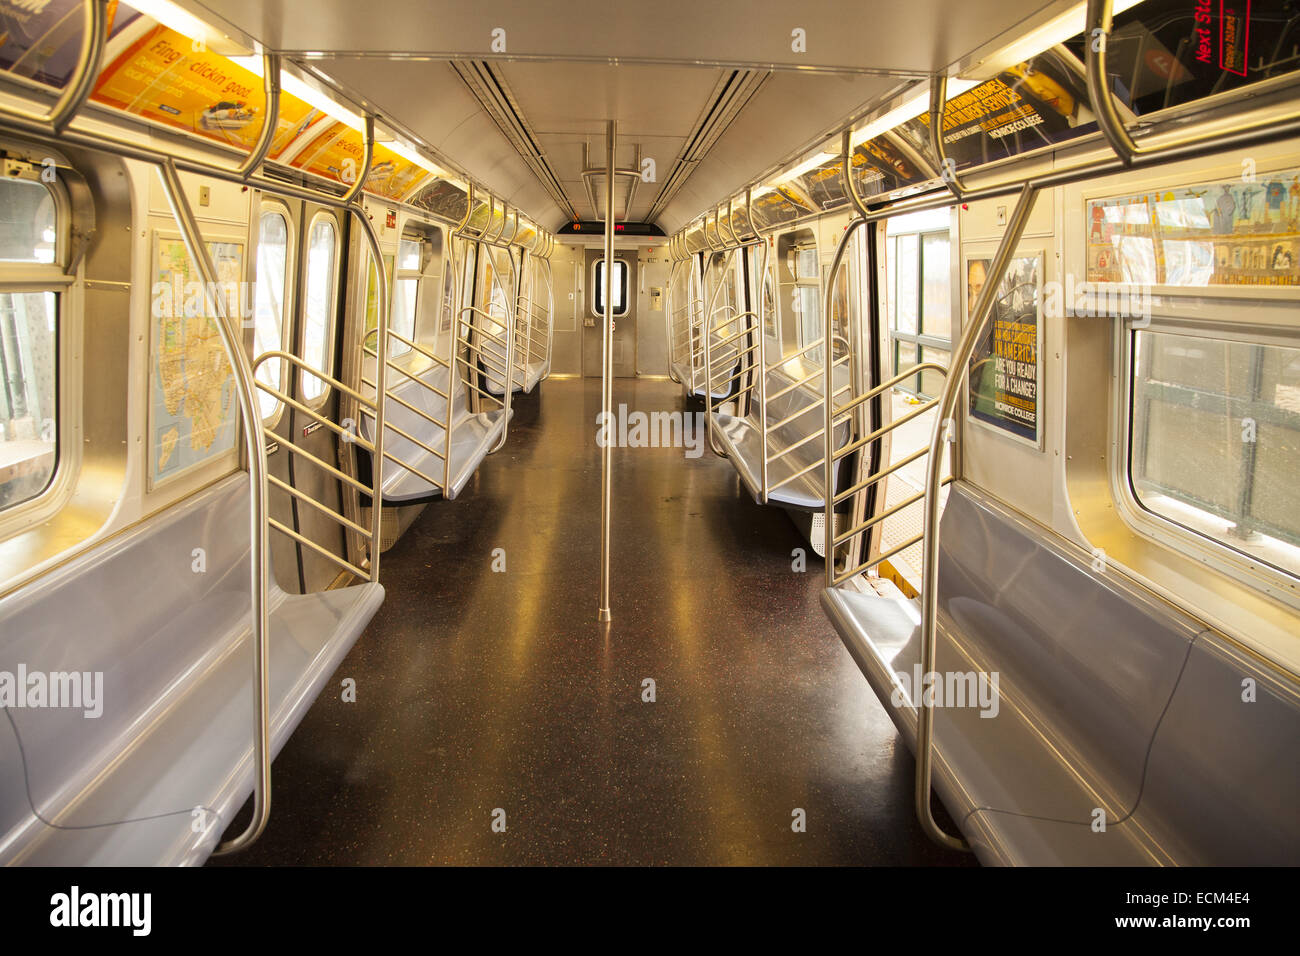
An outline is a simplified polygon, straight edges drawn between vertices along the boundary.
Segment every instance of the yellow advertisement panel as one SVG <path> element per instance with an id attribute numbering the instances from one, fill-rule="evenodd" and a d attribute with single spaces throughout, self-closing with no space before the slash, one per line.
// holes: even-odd
<path id="1" fill-rule="evenodd" d="M 291 165 L 350 186 L 354 182 L 364 155 L 364 145 L 361 133 L 337 121 L 324 130 L 298 154 Z M 377 142 L 365 187 L 367 191 L 387 198 L 398 199 L 413 187 L 425 175 L 424 170 L 388 149 Z"/>
<path id="2" fill-rule="evenodd" d="M 102 72 L 92 96 L 95 101 L 250 152 L 260 133 L 266 105 L 262 78 L 225 57 L 209 51 L 172 29 L 159 25 L 146 32 Z M 270 155 L 277 156 L 294 138 L 325 115 L 288 93 L 281 94 L 277 128 Z"/>

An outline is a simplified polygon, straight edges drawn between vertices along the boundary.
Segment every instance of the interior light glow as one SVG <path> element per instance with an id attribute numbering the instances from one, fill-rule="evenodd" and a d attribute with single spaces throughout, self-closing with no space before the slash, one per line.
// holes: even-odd
<path id="1" fill-rule="evenodd" d="M 235 40 L 170 0 L 132 0 L 127 5 L 145 16 L 194 40 L 201 41 L 208 50 L 226 56 L 246 55 L 252 52 L 247 46 Z"/>
<path id="2" fill-rule="evenodd" d="M 909 120 L 928 111 L 930 93 L 928 85 L 909 96 L 898 106 L 852 132 L 850 141 L 852 146 L 856 147 Z M 978 81 L 956 78 L 951 78 L 947 85 L 947 95 L 950 100 L 968 91 L 978 85 Z"/>
<path id="3" fill-rule="evenodd" d="M 292 95 L 359 132 L 364 131 L 364 120 L 355 112 L 339 103 L 324 92 L 282 69 L 280 75 L 281 87 L 283 91 Z M 259 77 L 263 76 L 263 61 L 261 56 L 238 56 L 230 59 Z"/>
<path id="4" fill-rule="evenodd" d="M 997 50 L 962 73 L 963 77 L 982 82 L 1007 69 L 1084 32 L 1086 25 L 1086 2 L 1076 5 L 1038 27 L 1018 37 L 1008 45 Z M 1142 0 L 1113 0 L 1113 13 L 1117 15 L 1137 5 Z"/>

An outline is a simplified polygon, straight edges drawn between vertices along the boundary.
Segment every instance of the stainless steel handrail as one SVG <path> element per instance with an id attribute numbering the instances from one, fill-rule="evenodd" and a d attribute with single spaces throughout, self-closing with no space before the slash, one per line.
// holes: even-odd
<path id="1" fill-rule="evenodd" d="M 345 429 L 318 410 L 306 407 L 274 387 L 256 378 L 257 370 L 267 361 L 282 361 L 318 379 L 328 387 L 336 389 L 356 401 L 360 408 L 374 408 L 374 404 L 338 380 L 319 371 L 300 358 L 284 351 L 273 350 L 262 354 L 251 364 L 257 389 L 291 405 L 318 424 L 338 434 L 347 442 L 354 443 L 373 453 L 375 449 L 374 443 Z M 374 550 L 375 528 L 367 529 L 302 491 L 268 473 L 268 482 L 297 500 L 310 506 L 357 534 Z M 272 518 L 268 518 L 269 527 L 279 531 L 357 577 L 374 579 L 372 573 L 335 554 L 311 539 Z M 304 458 L 341 482 L 358 491 L 369 494 L 373 489 L 324 461 L 287 438 L 277 438 L 269 443 L 285 447 L 288 453 Z"/>
<path id="2" fill-rule="evenodd" d="M 711 294 L 703 317 L 704 389 L 706 432 L 710 449 L 720 457 L 727 457 L 725 451 L 719 448 L 714 438 L 713 421 L 714 406 L 711 379 L 713 365 L 711 353 L 711 324 L 716 300 L 722 289 L 732 265 L 734 254 L 734 250 L 725 253 L 721 267 L 718 271 L 719 278 Z"/>
<path id="3" fill-rule="evenodd" d="M 237 169 L 242 179 L 247 180 L 267 156 L 273 144 L 277 129 L 281 95 L 280 56 L 275 53 L 265 53 L 263 59 L 263 80 L 266 103 L 262 128 L 252 150 Z"/>
<path id="4" fill-rule="evenodd" d="M 675 250 L 675 239 L 670 237 L 669 243 L 671 264 L 666 286 L 664 307 L 665 319 L 665 328 L 668 352 L 668 371 L 670 380 L 678 384 L 682 384 L 674 369 L 677 351 L 678 337 L 675 333 L 674 319 L 677 313 L 673 308 L 674 290 L 675 283 L 681 266 L 681 260 L 676 257 Z"/>
<path id="5" fill-rule="evenodd" d="M 941 178 L 956 201 L 961 201 L 966 192 L 957 174 L 955 161 L 947 156 L 943 138 L 943 116 L 947 100 L 947 74 L 940 72 L 932 77 L 930 103 L 930 125 L 931 147 Z"/>
<path id="6" fill-rule="evenodd" d="M 38 124 L 55 133 L 61 133 L 78 112 L 89 96 L 100 71 L 108 31 L 107 0 L 82 0 L 83 26 L 81 44 L 72 72 L 54 104 L 48 111 L 40 112 L 13 105 L 0 105 L 0 120 L 20 120 Z"/>
<path id="7" fill-rule="evenodd" d="M 981 291 L 959 342 L 952 352 L 952 367 L 957 372 L 947 376 L 943 390 L 937 401 L 936 419 L 931 435 L 925 486 L 923 548 L 924 555 L 921 595 L 921 673 L 934 672 L 937 649 L 937 578 L 939 464 L 942 457 L 942 448 L 951 426 L 961 383 L 965 380 L 969 360 L 990 319 L 1000 277 L 1005 275 L 1034 204 L 1039 188 L 1032 182 L 1025 182 L 990 268 L 989 275 L 994 278 Z M 928 835 L 937 842 L 954 849 L 968 849 L 966 841 L 943 832 L 934 821 L 930 804 L 933 739 L 933 707 L 920 695 L 918 711 L 916 789 L 916 806 L 918 817 Z"/>
<path id="8" fill-rule="evenodd" d="M 364 122 L 363 147 L 363 155 L 360 168 L 357 173 L 355 180 L 342 198 L 343 205 L 348 206 L 360 195 L 368 178 L 373 159 L 374 149 L 374 118 L 372 114 L 366 114 Z M 381 267 L 377 265 L 377 271 L 382 271 Z"/>
<path id="9" fill-rule="evenodd" d="M 245 848 L 257 839 L 268 824 L 271 794 L 270 764 L 269 641 L 268 579 L 269 575 L 267 467 L 262 416 L 257 402 L 254 374 L 236 327 L 226 312 L 224 298 L 218 294 L 217 273 L 173 163 L 168 160 L 157 165 L 167 201 L 180 228 L 189 257 L 203 278 L 205 305 L 210 309 L 232 370 L 250 472 L 250 500 L 249 527 L 251 554 L 250 579 L 252 625 L 251 639 L 254 651 L 254 760 L 256 768 L 253 815 L 248 827 L 237 837 L 218 846 L 216 853 L 226 853 Z"/>

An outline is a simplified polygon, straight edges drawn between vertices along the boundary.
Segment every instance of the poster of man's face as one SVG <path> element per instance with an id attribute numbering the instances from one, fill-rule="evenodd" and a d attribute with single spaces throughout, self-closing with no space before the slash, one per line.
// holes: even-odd
<path id="1" fill-rule="evenodd" d="M 987 280 L 987 274 L 991 263 L 991 259 L 967 259 L 966 271 L 967 304 L 966 315 L 968 319 L 973 314 L 975 305 L 982 290 Z"/>

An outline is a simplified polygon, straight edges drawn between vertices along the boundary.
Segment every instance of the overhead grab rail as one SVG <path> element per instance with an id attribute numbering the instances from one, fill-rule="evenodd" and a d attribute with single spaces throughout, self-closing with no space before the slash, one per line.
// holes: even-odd
<path id="1" fill-rule="evenodd" d="M 943 119 L 947 97 L 947 74 L 939 73 L 932 78 L 930 101 L 930 130 L 931 148 L 939 175 L 956 201 L 961 202 L 966 191 L 957 174 L 955 160 L 947 156 L 943 136 Z M 855 205 L 858 197 L 854 195 Z"/>
<path id="2" fill-rule="evenodd" d="M 0 105 L 0 117 L 7 121 L 18 120 L 37 124 L 50 132 L 61 133 L 75 116 L 90 95 L 101 68 L 108 30 L 107 0 L 82 0 L 83 31 L 78 56 L 67 82 L 54 104 L 46 111 L 31 110 L 15 105 Z"/>

